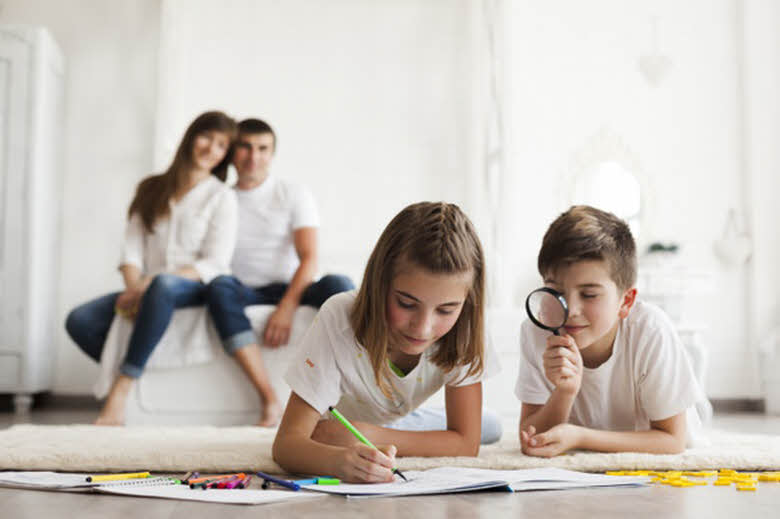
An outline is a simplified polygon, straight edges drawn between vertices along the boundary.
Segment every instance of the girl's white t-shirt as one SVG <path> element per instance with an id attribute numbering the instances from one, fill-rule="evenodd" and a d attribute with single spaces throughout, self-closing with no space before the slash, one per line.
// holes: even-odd
<path id="1" fill-rule="evenodd" d="M 706 397 L 698 384 L 686 353 L 673 324 L 663 311 L 649 303 L 637 301 L 626 318 L 620 321 L 611 356 L 607 361 L 594 369 L 584 368 L 581 388 L 574 402 L 570 416 L 570 423 L 600 430 L 625 431 L 650 430 L 650 422 L 668 418 L 686 411 L 689 444 L 702 426 L 694 404 Z M 516 396 L 524 403 L 542 405 L 546 403 L 555 387 L 546 377 L 543 365 L 543 355 L 550 332 L 538 328 L 526 319 L 521 326 L 520 345 L 521 356 L 519 373 L 515 389 Z"/>
<path id="2" fill-rule="evenodd" d="M 425 351 L 414 369 L 402 377 L 392 372 L 392 384 L 396 389 L 392 398 L 386 397 L 377 385 L 368 353 L 357 341 L 349 321 L 349 313 L 356 298 L 356 291 L 350 291 L 335 295 L 327 300 L 321 308 L 301 344 L 299 354 L 290 363 L 285 379 L 293 391 L 321 414 L 326 415 L 329 406 L 335 406 L 346 418 L 378 425 L 388 424 L 404 416 L 418 407 L 444 385 L 461 386 L 473 384 L 496 373 L 499 369 L 492 347 L 485 345 L 484 371 L 480 374 L 465 378 L 468 366 L 458 367 L 449 372 L 445 372 L 430 360 L 437 344 Z"/>

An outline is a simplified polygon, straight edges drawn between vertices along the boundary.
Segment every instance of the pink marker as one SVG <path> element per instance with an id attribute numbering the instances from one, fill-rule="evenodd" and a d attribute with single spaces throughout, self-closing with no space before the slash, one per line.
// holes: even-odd
<path id="1" fill-rule="evenodd" d="M 235 481 L 242 481 L 238 478 L 239 477 L 235 475 L 228 478 L 219 482 L 216 486 L 216 488 L 220 489 L 229 488 L 233 488 L 231 487 L 227 487 L 227 485 Z"/>
<path id="2" fill-rule="evenodd" d="M 247 475 L 239 485 L 238 488 L 248 488 L 252 477 L 251 473 L 250 475 Z"/>
<path id="3" fill-rule="evenodd" d="M 226 489 L 233 489 L 237 487 L 242 484 L 243 480 L 237 478 L 237 479 L 227 482 L 224 487 Z"/>

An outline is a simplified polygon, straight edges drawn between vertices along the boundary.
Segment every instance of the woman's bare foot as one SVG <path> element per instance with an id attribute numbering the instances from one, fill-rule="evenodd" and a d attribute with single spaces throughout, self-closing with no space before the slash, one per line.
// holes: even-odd
<path id="1" fill-rule="evenodd" d="M 95 421 L 95 425 L 119 426 L 124 425 L 125 419 L 125 412 L 127 397 L 134 381 L 134 379 L 125 375 L 120 375 L 115 381 L 111 389 L 104 405 Z"/>
<path id="2" fill-rule="evenodd" d="M 278 401 L 274 401 L 270 402 L 264 402 L 260 419 L 257 425 L 261 427 L 274 427 L 279 424 L 282 412 L 282 408 Z"/>

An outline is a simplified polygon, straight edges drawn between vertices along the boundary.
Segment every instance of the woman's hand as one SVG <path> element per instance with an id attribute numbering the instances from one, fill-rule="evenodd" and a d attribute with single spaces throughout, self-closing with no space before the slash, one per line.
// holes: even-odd
<path id="1" fill-rule="evenodd" d="M 139 308 L 141 299 L 150 283 L 150 279 L 145 277 L 140 279 L 136 282 L 128 286 L 118 297 L 115 306 L 116 313 L 131 320 L 135 318 Z"/>
<path id="2" fill-rule="evenodd" d="M 574 339 L 570 335 L 562 336 L 550 335 L 547 340 L 547 346 L 543 356 L 543 363 L 546 377 L 558 390 L 566 394 L 575 395 L 579 392 L 582 380 L 583 366 L 582 356 Z"/>
<path id="3" fill-rule="evenodd" d="M 521 442 L 522 452 L 527 455 L 543 457 L 554 457 L 578 446 L 582 436 L 582 428 L 568 423 L 556 425 L 544 433 L 536 433 L 535 426 L 530 426 L 521 432 Z"/>
<path id="4" fill-rule="evenodd" d="M 353 443 L 353 445 L 344 449 L 336 462 L 337 472 L 336 476 L 346 482 L 359 483 L 371 483 L 392 482 L 394 478 L 393 470 L 395 463 L 396 448 L 392 445 L 379 446 L 375 449 L 361 443 Z"/>
<path id="5" fill-rule="evenodd" d="M 115 306 L 116 313 L 123 317 L 130 319 L 134 319 L 138 311 L 143 292 L 134 287 L 128 288 L 118 296 Z"/>

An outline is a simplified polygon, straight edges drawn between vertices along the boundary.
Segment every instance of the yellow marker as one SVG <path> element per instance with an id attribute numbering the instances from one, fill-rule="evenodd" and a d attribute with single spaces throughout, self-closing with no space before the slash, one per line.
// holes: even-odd
<path id="1" fill-rule="evenodd" d="M 756 489 L 757 488 L 753 485 L 737 485 L 737 490 L 740 491 L 755 491 Z"/>
<path id="2" fill-rule="evenodd" d="M 92 482 L 111 481 L 120 480 L 135 479 L 146 478 L 150 476 L 150 472 L 140 472 L 138 473 L 108 474 L 104 475 L 87 476 L 86 479 L 87 482 Z"/>

